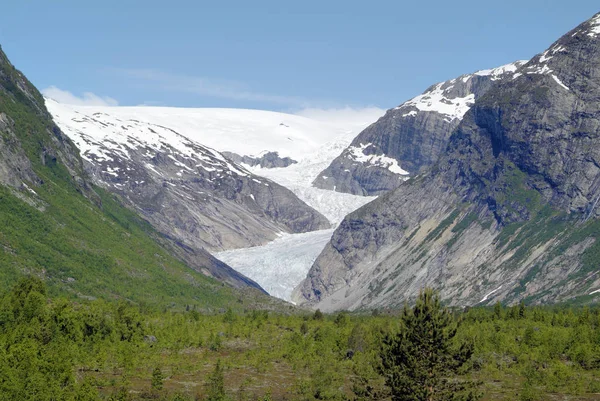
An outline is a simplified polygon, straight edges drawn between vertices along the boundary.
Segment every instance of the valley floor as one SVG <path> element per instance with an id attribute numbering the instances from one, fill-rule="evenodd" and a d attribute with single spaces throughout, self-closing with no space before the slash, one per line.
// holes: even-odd
<path id="1" fill-rule="evenodd" d="M 376 371 L 383 338 L 403 330 L 395 312 L 366 315 L 284 314 L 261 311 L 225 311 L 219 314 L 201 314 L 191 307 L 186 311 L 155 311 L 121 302 L 72 302 L 58 298 L 48 299 L 39 279 L 22 282 L 3 298 L 0 307 L 0 398 L 38 401 L 62 399 L 95 400 L 308 400 L 352 400 L 389 399 L 383 379 Z M 454 314 L 453 322 L 460 322 L 452 347 L 468 342 L 474 345 L 474 354 L 458 378 L 480 380 L 483 400 L 599 400 L 600 394 L 600 309 L 568 307 L 532 308 L 523 306 L 505 307 L 499 305 L 493 309 L 476 308 Z"/>

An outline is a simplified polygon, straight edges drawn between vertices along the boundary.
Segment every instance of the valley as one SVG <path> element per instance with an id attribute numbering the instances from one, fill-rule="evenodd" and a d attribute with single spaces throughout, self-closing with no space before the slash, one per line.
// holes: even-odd
<path id="1" fill-rule="evenodd" d="M 524 34 L 509 46 L 494 45 L 462 57 L 483 31 L 469 13 L 467 38 L 460 39 L 460 16 L 444 10 L 447 27 L 426 26 L 438 35 L 432 48 L 415 48 L 407 41 L 380 49 L 387 36 L 373 28 L 402 32 L 401 13 L 423 26 L 423 17 L 392 4 L 386 12 L 377 9 L 377 25 L 348 5 L 329 14 L 324 3 L 314 14 L 304 12 L 302 35 L 291 38 L 284 12 L 252 3 L 253 12 L 226 7 L 226 14 L 241 16 L 234 46 L 222 46 L 237 25 L 212 14 L 213 8 L 189 5 L 193 21 L 170 30 L 156 28 L 174 23 L 167 14 L 153 17 L 152 32 L 127 20 L 127 35 L 105 48 L 82 29 L 67 34 L 90 45 L 69 47 L 63 36 L 48 55 L 27 50 L 25 59 L 38 56 L 32 77 L 41 83 L 67 69 L 69 83 L 83 92 L 80 97 L 51 84 L 40 92 L 0 48 L 0 400 L 47 401 L 313 401 L 488 401 L 598 400 L 600 387 L 600 12 L 560 29 L 568 15 L 548 16 L 527 21 L 546 42 Z M 97 8 L 68 9 L 91 25 L 115 21 L 104 3 Z M 341 106 L 355 92 L 365 97 L 361 105 L 385 92 L 395 98 L 392 108 Z M 68 62 L 79 52 L 94 60 L 87 48 L 113 55 L 106 59 L 124 67 Z M 51 37 L 71 23 L 28 26 L 27 32 Z M 79 74 L 91 74 L 123 101 L 85 91 L 96 82 Z M 304 19 L 341 30 L 311 38 Z M 413 74 L 387 73 L 390 59 L 400 71 L 421 62 Z M 65 10 L 58 4 L 43 19 L 60 21 Z M 222 72 L 245 82 L 210 77 L 211 65 Z M 523 55 L 513 49 L 529 41 L 537 50 Z M 434 46 L 451 36 L 458 41 L 442 52 Z M 172 61 L 183 50 L 195 63 Z M 196 33 L 187 46 L 179 28 Z M 149 49 L 123 48 L 123 44 L 145 42 Z M 274 51 L 252 54 L 257 42 Z M 101 31 L 103 39 L 119 29 L 117 24 Z M 292 95 L 293 90 L 321 95 L 308 98 Z M 351 58 L 334 44 L 344 39 Z M 346 26 L 333 16 L 355 16 Z M 166 39 L 142 39 L 156 30 Z M 428 6 L 423 11 L 431 21 L 438 17 Z M 515 41 L 512 32 L 503 32 L 503 42 Z M 311 51 L 294 58 L 294 52 L 307 46 Z M 311 52 L 326 42 L 326 53 Z M 379 85 L 366 84 L 366 73 Z M 432 52 L 436 62 L 422 62 Z M 500 8 L 493 17 L 503 22 Z M 27 16 L 41 12 L 33 6 Z"/>

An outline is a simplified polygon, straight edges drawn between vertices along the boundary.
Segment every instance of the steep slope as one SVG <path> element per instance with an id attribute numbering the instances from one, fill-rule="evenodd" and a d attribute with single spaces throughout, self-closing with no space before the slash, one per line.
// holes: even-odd
<path id="1" fill-rule="evenodd" d="M 421 287 L 432 286 L 440 289 L 444 298 L 452 305 L 470 305 L 501 300 L 509 303 L 524 299 L 531 302 L 548 302 L 576 298 L 583 302 L 599 295 L 598 257 L 600 253 L 600 211 L 597 206 L 600 196 L 600 18 L 599 14 L 564 36 L 477 100 L 451 137 L 446 151 L 432 168 L 348 216 L 336 231 L 331 241 L 312 267 L 308 277 L 294 298 L 324 309 L 355 309 L 399 305 L 415 296 Z"/>
<path id="2" fill-rule="evenodd" d="M 54 293 L 61 292 L 76 297 L 95 297 L 127 299 L 148 304 L 194 304 L 204 308 L 214 308 L 236 303 L 240 293 L 188 267 L 165 249 L 174 245 L 170 240 L 161 237 L 147 224 L 125 208 L 115 199 L 103 190 L 94 187 L 87 181 L 82 162 L 75 146 L 54 123 L 44 104 L 44 98 L 11 63 L 0 49 L 0 199 L 0 281 L 3 288 L 9 287 L 20 275 L 35 274 L 45 279 Z M 198 264 L 198 270 L 211 269 L 210 263 L 220 263 L 208 255 L 204 260 L 207 265 Z M 257 285 L 245 278 L 245 287 Z"/>
<path id="3" fill-rule="evenodd" d="M 301 201 L 290 191 L 274 182 L 258 177 L 227 159 L 217 151 L 201 145 L 169 127 L 141 120 L 120 118 L 121 109 L 117 108 L 98 109 L 63 105 L 48 99 L 47 105 L 56 122 L 81 150 L 88 171 L 96 183 L 121 196 L 159 231 L 197 251 L 204 249 L 213 251 L 261 245 L 275 238 L 282 232 L 304 232 L 327 228 L 329 224 L 324 217 Z M 177 125 L 176 108 L 172 122 Z"/>
<path id="4" fill-rule="evenodd" d="M 514 73 L 526 61 L 517 62 L 493 69 L 480 71 L 433 85 L 422 94 L 386 112 L 386 114 L 359 134 L 352 142 L 314 181 L 314 185 L 319 188 L 360 195 L 379 195 L 397 187 L 410 176 L 435 163 L 446 147 L 450 136 L 474 102 L 486 93 L 493 84 L 506 78 L 511 79 Z"/>

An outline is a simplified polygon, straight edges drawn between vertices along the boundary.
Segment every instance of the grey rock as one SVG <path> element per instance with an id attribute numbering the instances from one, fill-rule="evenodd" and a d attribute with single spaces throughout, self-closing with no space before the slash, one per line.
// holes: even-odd
<path id="1" fill-rule="evenodd" d="M 246 156 L 248 155 L 241 156 L 235 153 L 226 151 L 222 154 L 235 163 L 248 165 L 249 167 L 259 166 L 263 168 L 284 168 L 297 163 L 297 161 L 292 159 L 289 157 L 280 157 L 278 152 L 267 152 L 259 156 Z"/>
<path id="2" fill-rule="evenodd" d="M 384 116 L 361 132 L 353 141 L 315 180 L 313 184 L 319 188 L 360 195 L 379 195 L 396 188 L 410 175 L 415 175 L 435 163 L 446 148 L 451 134 L 456 128 L 469 108 L 495 84 L 504 79 L 511 78 L 517 68 L 524 64 L 524 60 L 493 69 L 460 76 L 454 79 L 433 85 L 422 94 L 386 112 Z M 394 162 L 407 174 L 400 174 L 392 167 Z"/>
<path id="3" fill-rule="evenodd" d="M 513 74 L 495 85 L 475 103 L 450 137 L 448 147 L 433 166 L 347 217 L 334 234 L 331 241 L 315 262 L 307 278 L 294 294 L 295 300 L 323 310 L 359 309 L 398 306 L 415 298 L 422 287 L 435 287 L 449 304 L 463 306 L 503 301 L 511 304 L 523 299 L 543 303 L 593 295 L 600 284 L 594 256 L 598 251 L 600 178 L 600 13 L 564 36 Z"/>

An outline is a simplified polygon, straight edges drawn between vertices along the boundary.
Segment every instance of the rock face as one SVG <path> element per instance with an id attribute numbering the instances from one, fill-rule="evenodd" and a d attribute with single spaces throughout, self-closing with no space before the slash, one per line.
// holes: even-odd
<path id="1" fill-rule="evenodd" d="M 314 181 L 315 187 L 360 195 L 379 195 L 396 188 L 411 175 L 416 174 L 435 163 L 447 146 L 450 135 L 456 128 L 469 108 L 495 84 L 504 79 L 510 79 L 518 68 L 526 61 L 517 62 L 493 69 L 480 71 L 431 86 L 422 94 L 393 109 L 388 110 L 383 117 L 360 133 L 348 147 Z"/>
<path id="2" fill-rule="evenodd" d="M 52 165 L 60 162 L 68 171 L 81 192 L 90 195 L 90 189 L 88 183 L 84 180 L 83 165 L 72 142 L 53 124 L 42 124 L 52 118 L 44 106 L 44 100 L 35 87 L 29 82 L 25 76 L 12 65 L 0 48 L 0 89 L 11 101 L 2 105 L 0 112 L 0 184 L 8 185 L 15 188 L 28 190 L 27 182 L 34 185 L 40 184 L 42 181 L 34 171 L 30 158 L 34 158 L 40 161 L 42 165 Z M 30 111 L 36 114 L 40 121 L 35 121 L 43 132 L 38 139 L 32 134 L 28 140 L 37 141 L 36 145 L 42 145 L 40 151 L 18 137 L 17 133 L 28 121 L 14 120 L 6 113 L 19 112 Z"/>
<path id="3" fill-rule="evenodd" d="M 334 234 L 331 241 L 316 261 L 307 278 L 294 296 L 297 300 L 325 310 L 370 308 L 400 305 L 416 296 L 422 287 L 431 286 L 440 290 L 443 297 L 452 305 L 470 305 L 503 301 L 511 303 L 524 299 L 530 302 L 549 302 L 573 298 L 588 301 L 599 294 L 598 257 L 600 253 L 600 113 L 600 18 L 598 14 L 561 38 L 550 47 L 494 86 L 473 105 L 450 138 L 448 146 L 437 163 L 425 171 L 347 217 Z"/>
<path id="4" fill-rule="evenodd" d="M 226 151 L 222 154 L 232 161 L 239 164 L 244 164 L 253 167 L 257 166 L 263 168 L 284 168 L 297 163 L 297 161 L 289 157 L 280 157 L 278 152 L 265 152 L 259 156 L 246 156 L 248 155 L 241 156 L 235 153 Z"/>
<path id="5" fill-rule="evenodd" d="M 182 243 L 196 251 L 202 250 L 215 251 L 260 245 L 274 239 L 281 232 L 294 233 L 311 231 L 330 227 L 327 219 L 298 199 L 291 191 L 269 180 L 256 176 L 224 157 L 221 153 L 192 141 L 167 127 L 136 120 L 124 120 L 105 113 L 87 113 L 84 109 L 79 110 L 48 100 L 47 104 L 56 121 L 80 148 L 88 171 L 96 183 L 120 195 L 161 233 Z"/>

